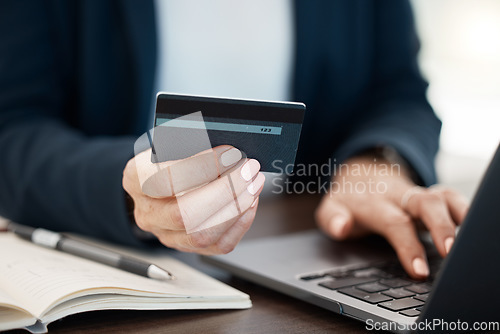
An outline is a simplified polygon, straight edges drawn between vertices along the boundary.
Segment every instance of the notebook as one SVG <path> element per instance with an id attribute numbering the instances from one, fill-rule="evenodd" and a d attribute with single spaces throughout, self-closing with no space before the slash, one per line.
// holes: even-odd
<path id="1" fill-rule="evenodd" d="M 165 256 L 149 257 L 134 255 L 135 257 L 150 261 L 172 272 L 177 279 L 169 281 L 159 281 L 130 273 L 55 250 L 43 248 L 19 238 L 11 233 L 0 233 L 0 318 L 0 331 L 23 327 L 32 332 L 46 332 L 48 323 L 72 314 L 95 310 L 124 309 L 142 310 L 205 309 L 243 309 L 252 307 L 249 296 L 202 273 L 170 257 Z"/>

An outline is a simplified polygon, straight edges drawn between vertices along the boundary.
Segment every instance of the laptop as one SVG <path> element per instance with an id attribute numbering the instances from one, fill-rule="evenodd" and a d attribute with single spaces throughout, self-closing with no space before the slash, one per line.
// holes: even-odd
<path id="1" fill-rule="evenodd" d="M 431 275 L 427 281 L 414 281 L 406 275 L 388 244 L 376 238 L 369 238 L 365 241 L 337 242 L 330 239 L 317 230 L 312 230 L 295 234 L 244 241 L 230 254 L 217 256 L 203 257 L 204 261 L 226 270 L 237 276 L 335 312 L 364 322 L 366 329 L 380 329 L 395 332 L 422 332 L 464 330 L 470 331 L 483 330 L 500 330 L 500 202 L 500 145 L 483 178 L 451 250 L 443 261 L 431 245 L 427 245 Z"/>

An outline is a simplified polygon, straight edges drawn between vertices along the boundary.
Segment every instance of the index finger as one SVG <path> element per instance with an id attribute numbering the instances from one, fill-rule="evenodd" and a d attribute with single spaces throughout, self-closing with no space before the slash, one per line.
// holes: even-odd
<path id="1" fill-rule="evenodd" d="M 142 191 L 148 196 L 157 198 L 174 196 L 185 191 L 196 188 L 217 179 L 220 175 L 228 170 L 243 158 L 243 153 L 239 150 L 229 145 L 222 145 L 199 153 L 186 159 L 165 162 L 153 164 L 150 159 L 151 150 L 143 152 L 136 157 L 137 168 L 140 178 Z"/>
<path id="2" fill-rule="evenodd" d="M 353 212 L 356 220 L 375 232 L 385 237 L 392 246 L 396 252 L 399 260 L 406 272 L 412 277 L 418 279 L 426 278 L 429 274 L 429 270 L 426 259 L 426 255 L 424 247 L 419 241 L 415 225 L 410 217 L 394 204 L 388 201 L 378 201 L 368 205 L 364 206 Z"/>

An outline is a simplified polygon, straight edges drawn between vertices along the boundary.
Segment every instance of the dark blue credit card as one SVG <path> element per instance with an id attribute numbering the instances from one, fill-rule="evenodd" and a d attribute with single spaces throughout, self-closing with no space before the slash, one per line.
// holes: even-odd
<path id="1" fill-rule="evenodd" d="M 281 166 L 294 166 L 303 121 L 306 108 L 303 103 L 277 102 L 194 96 L 165 93 L 159 93 L 157 97 L 153 143 L 152 162 L 159 162 L 186 158 L 206 149 L 221 145 L 231 145 L 242 151 L 247 157 L 256 159 L 260 162 L 262 171 L 269 172 L 282 172 Z"/>

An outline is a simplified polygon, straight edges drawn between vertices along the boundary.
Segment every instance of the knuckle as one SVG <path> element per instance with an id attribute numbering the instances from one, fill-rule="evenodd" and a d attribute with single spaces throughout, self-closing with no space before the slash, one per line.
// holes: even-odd
<path id="1" fill-rule="evenodd" d="M 130 172 L 127 173 L 124 169 L 124 172 L 122 176 L 122 188 L 128 193 L 132 195 L 133 194 L 137 191 L 138 178 L 135 174 L 131 174 Z"/>
<path id="2" fill-rule="evenodd" d="M 176 248 L 173 246 L 175 246 L 171 241 L 167 234 L 162 232 L 159 232 L 155 234 L 155 235 L 160 242 L 167 247 L 172 248 Z"/>
<path id="3" fill-rule="evenodd" d="M 195 248 L 199 248 L 203 249 L 208 247 L 212 244 L 212 240 L 204 233 L 198 233 L 200 232 L 190 235 L 188 239 L 191 246 Z"/>
<path id="4" fill-rule="evenodd" d="M 171 201 L 173 202 L 168 203 L 166 207 L 169 222 L 172 227 L 172 228 L 179 229 L 183 229 L 185 228 L 184 219 L 183 215 L 179 206 L 176 201 Z"/>
<path id="5" fill-rule="evenodd" d="M 436 192 L 428 192 L 424 195 L 423 196 L 423 202 L 428 203 L 432 203 L 439 202 L 442 200 L 442 196 L 440 193 Z"/>
<path id="6" fill-rule="evenodd" d="M 446 196 L 453 196 L 457 195 L 457 192 L 450 188 L 442 188 L 440 192 Z"/>
<path id="7" fill-rule="evenodd" d="M 123 174 L 126 175 L 135 169 L 136 164 L 135 160 L 135 156 L 134 158 L 128 160 L 123 171 Z"/>
<path id="8" fill-rule="evenodd" d="M 422 215 L 429 207 L 438 202 L 441 201 L 441 196 L 439 195 L 435 192 L 426 192 L 424 193 L 417 194 L 414 196 L 416 203 L 416 207 L 419 214 Z"/>
<path id="9" fill-rule="evenodd" d="M 171 236 L 170 233 L 165 231 L 166 232 L 160 232 L 157 234 L 156 235 L 157 239 L 164 245 L 169 248 L 175 249 L 179 249 L 181 248 L 177 240 L 178 239 Z"/>
<path id="10" fill-rule="evenodd" d="M 216 250 L 217 248 L 218 253 L 223 254 L 227 254 L 231 252 L 235 249 L 236 245 L 235 243 L 226 242 L 222 242 L 218 241 L 216 245 Z"/>
<path id="11" fill-rule="evenodd" d="M 147 231 L 151 231 L 152 226 L 151 225 L 148 219 L 143 215 L 141 210 L 139 208 L 135 208 L 134 211 L 134 216 L 136 225 L 142 230 Z"/>

